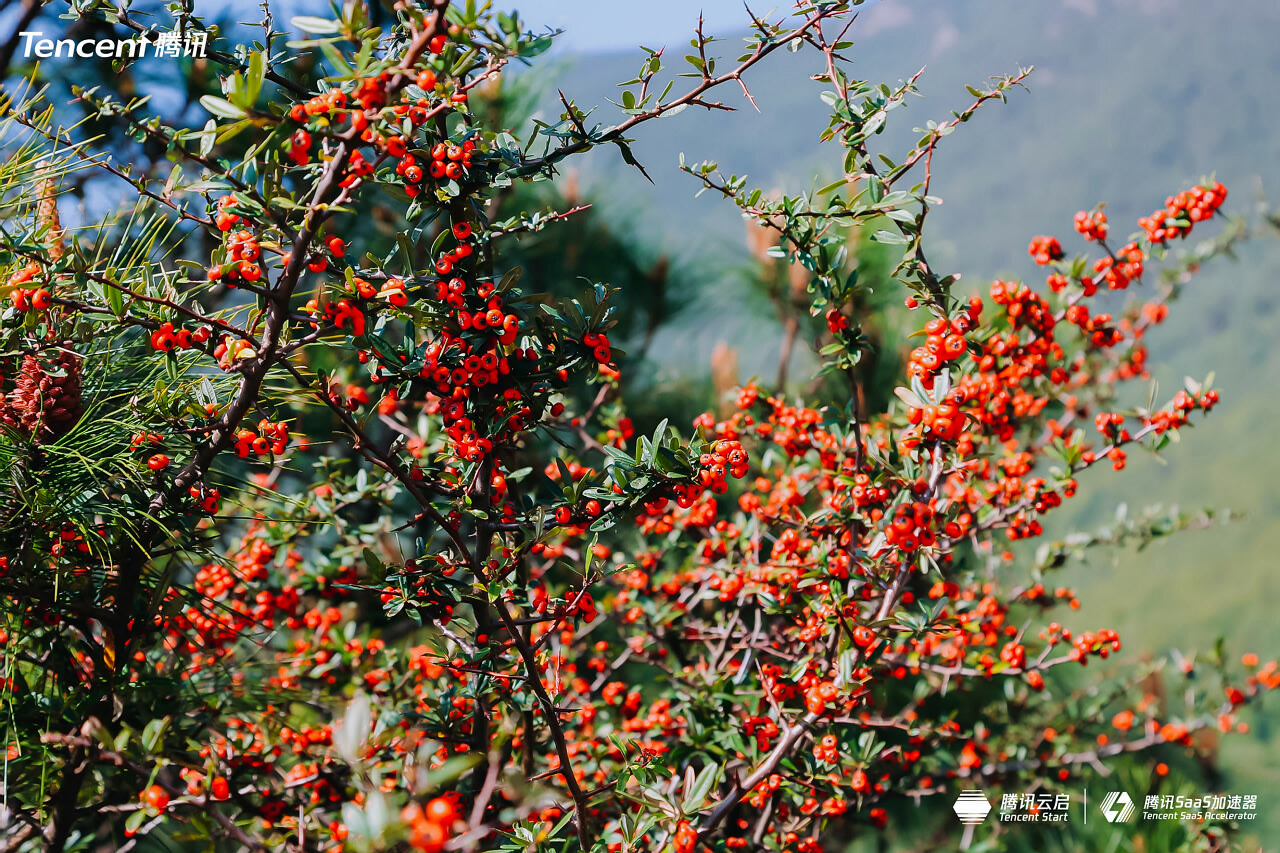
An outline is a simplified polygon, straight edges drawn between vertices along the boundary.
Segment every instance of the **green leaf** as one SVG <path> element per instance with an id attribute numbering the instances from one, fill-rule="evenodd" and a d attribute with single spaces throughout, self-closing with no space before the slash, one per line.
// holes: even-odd
<path id="1" fill-rule="evenodd" d="M 518 53 L 523 58 L 529 58 L 537 56 L 543 53 L 550 48 L 553 42 L 552 36 L 548 35 L 536 38 L 522 45 L 519 49 Z"/>
<path id="2" fill-rule="evenodd" d="M 248 119 L 244 119 L 233 124 L 225 128 L 217 135 L 216 144 L 223 144 L 238 135 L 253 124 L 252 120 Z"/>
<path id="3" fill-rule="evenodd" d="M 397 245 L 402 255 L 402 260 L 406 269 L 413 269 L 413 247 L 409 235 L 402 231 L 396 232 L 396 239 Z"/>
<path id="4" fill-rule="evenodd" d="M 719 779 L 720 767 L 715 763 L 709 763 L 698 775 L 686 792 L 682 804 L 682 810 L 687 813 L 691 813 L 703 804 L 709 794 Z"/>
<path id="5" fill-rule="evenodd" d="M 896 396 L 909 406 L 916 408 L 924 408 L 924 403 L 918 395 L 913 391 L 905 387 L 899 386 L 893 390 Z"/>
<path id="6" fill-rule="evenodd" d="M 817 190 L 816 195 L 826 195 L 844 187 L 848 183 L 846 178 L 841 178 L 827 185 L 824 186 Z"/>
<path id="7" fill-rule="evenodd" d="M 872 235 L 872 241 L 888 245 L 904 245 L 909 242 L 908 238 L 898 233 L 892 232 L 885 230 L 881 230 Z"/>
<path id="8" fill-rule="evenodd" d="M 319 42 L 319 48 L 329 62 L 331 62 L 340 75 L 351 75 L 355 73 L 354 70 L 341 51 L 333 44 L 331 40 L 327 40 Z"/>
<path id="9" fill-rule="evenodd" d="M 262 52 L 256 51 L 250 54 L 246 83 L 246 101 L 251 105 L 255 103 L 260 92 L 265 74 L 265 58 Z"/>
<path id="10" fill-rule="evenodd" d="M 124 298 L 123 291 L 119 288 L 108 284 L 104 286 L 106 302 L 109 308 L 117 318 L 123 317 L 124 313 Z"/>
<path id="11" fill-rule="evenodd" d="M 522 268 L 518 267 L 514 267 L 503 275 L 496 289 L 499 292 L 504 292 L 511 289 L 520 280 L 522 273 Z"/>
<path id="12" fill-rule="evenodd" d="M 566 489 L 571 490 L 574 482 L 569 469 L 563 459 L 557 457 L 555 460 L 556 467 L 560 477 L 559 479 L 562 489 Z"/>
<path id="13" fill-rule="evenodd" d="M 669 419 L 663 418 L 655 429 L 652 439 L 653 447 L 661 446 L 667 432 Z"/>
<path id="14" fill-rule="evenodd" d="M 617 513 L 611 513 L 607 515 L 604 515 L 597 519 L 590 525 L 589 530 L 596 533 L 613 528 L 618 523 Z"/>
<path id="15" fill-rule="evenodd" d="M 313 16 L 296 16 L 291 19 L 291 24 L 304 32 L 319 34 L 339 32 L 340 26 L 337 21 Z"/>
<path id="16" fill-rule="evenodd" d="M 246 117 L 245 111 L 226 100 L 212 95 L 205 95 L 200 97 L 200 103 L 208 112 L 219 117 L 240 119 Z"/>
<path id="17" fill-rule="evenodd" d="M 135 833 L 149 817 L 148 811 L 141 809 L 130 814 L 125 821 L 125 829 L 131 833 Z"/>
<path id="18" fill-rule="evenodd" d="M 152 720 L 145 727 L 141 737 L 141 744 L 146 751 L 155 752 L 169 726 L 171 718 L 166 717 Z"/>
<path id="19" fill-rule="evenodd" d="M 394 345 L 384 337 L 376 333 L 370 333 L 368 336 L 372 348 L 378 357 L 385 361 L 394 362 L 396 357 L 396 349 Z"/>

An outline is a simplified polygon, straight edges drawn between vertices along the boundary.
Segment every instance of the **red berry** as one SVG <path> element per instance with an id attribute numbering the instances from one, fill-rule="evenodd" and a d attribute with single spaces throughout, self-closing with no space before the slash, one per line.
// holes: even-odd
<path id="1" fill-rule="evenodd" d="M 145 790 L 143 799 L 149 807 L 161 811 L 167 808 L 170 801 L 170 797 L 167 791 L 159 785 L 153 785 Z"/>
<path id="2" fill-rule="evenodd" d="M 453 824 L 459 817 L 457 806 L 451 799 L 444 797 L 437 797 L 426 803 L 425 816 L 427 820 L 447 828 Z"/>

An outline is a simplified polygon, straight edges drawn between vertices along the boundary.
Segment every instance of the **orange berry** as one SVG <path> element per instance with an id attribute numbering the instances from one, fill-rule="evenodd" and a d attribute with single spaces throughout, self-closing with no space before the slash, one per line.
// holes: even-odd
<path id="1" fill-rule="evenodd" d="M 143 798 L 144 802 L 150 807 L 161 812 L 166 809 L 170 801 L 170 796 L 166 790 L 159 785 L 152 785 L 144 791 Z"/>

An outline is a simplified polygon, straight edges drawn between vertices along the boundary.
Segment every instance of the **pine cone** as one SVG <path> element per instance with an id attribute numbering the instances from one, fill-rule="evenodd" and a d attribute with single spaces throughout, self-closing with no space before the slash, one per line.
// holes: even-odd
<path id="1" fill-rule="evenodd" d="M 41 180 L 41 194 L 37 208 L 37 223 L 41 226 L 47 226 L 49 230 L 46 236 L 50 260 L 56 263 L 65 253 L 65 237 L 61 226 L 57 204 L 57 182 L 47 167 L 42 167 L 37 175 Z"/>
<path id="2" fill-rule="evenodd" d="M 25 355 L 14 389 L 7 395 L 6 406 L 0 410 L 0 419 L 17 427 L 38 443 L 59 438 L 71 430 L 83 414 L 81 360 L 75 353 L 59 352 L 46 367 L 33 355 Z"/>

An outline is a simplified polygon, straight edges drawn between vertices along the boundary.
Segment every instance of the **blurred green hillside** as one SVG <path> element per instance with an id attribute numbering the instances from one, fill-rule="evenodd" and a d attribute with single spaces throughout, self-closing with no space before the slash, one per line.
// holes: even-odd
<path id="1" fill-rule="evenodd" d="M 1024 248 L 1033 234 L 1056 233 L 1074 250 L 1073 212 L 1106 201 L 1115 232 L 1163 203 L 1165 196 L 1212 173 L 1231 188 L 1230 213 L 1255 215 L 1263 193 L 1280 202 L 1280 119 L 1275 85 L 1280 81 L 1280 4 L 1262 0 L 1207 4 L 1181 0 L 1065 0 L 1024 4 L 1013 0 L 885 1 L 865 11 L 853 31 L 852 72 L 869 80 L 894 82 L 924 68 L 921 92 L 884 135 L 881 150 L 900 153 L 928 119 L 943 120 L 969 100 L 962 85 L 1035 64 L 1029 92 L 987 109 L 946 141 L 934 160 L 934 192 L 946 201 L 933 215 L 934 241 L 928 252 L 935 269 L 961 272 L 976 290 L 995 277 L 1040 279 Z M 1266 657 L 1280 654 L 1280 620 L 1270 611 L 1280 594 L 1280 462 L 1270 443 L 1280 422 L 1280 293 L 1280 240 L 1263 225 L 1235 262 L 1219 261 L 1195 279 L 1169 320 L 1152 338 L 1152 374 L 1168 397 L 1188 374 L 1200 378 L 1214 370 L 1224 404 L 1158 462 L 1134 453 L 1128 471 L 1091 470 L 1074 505 L 1053 521 L 1048 536 L 1109 521 L 1120 504 L 1232 507 L 1247 517 L 1224 528 L 1184 534 L 1140 552 L 1098 553 L 1090 565 L 1068 568 L 1062 581 L 1079 589 L 1085 607 L 1072 620 L 1082 628 L 1116 627 L 1130 656 L 1209 649 L 1225 633 L 1231 655 L 1250 648 Z M 680 151 L 691 161 L 710 159 L 766 188 L 805 190 L 815 174 L 836 175 L 838 152 L 816 144 L 826 114 L 804 53 L 764 64 L 749 80 L 761 112 L 757 113 L 734 91 L 725 100 L 743 108 L 731 115 L 688 111 L 641 132 L 634 150 L 656 181 L 652 186 L 610 152 L 600 152 L 578 178 L 583 192 L 613 224 L 639 234 L 651 251 L 700 271 L 696 288 L 670 297 L 687 305 L 653 342 L 665 379 L 704 377 L 718 339 L 739 348 L 743 375 L 773 376 L 780 334 L 767 307 L 743 298 L 738 271 L 746 261 L 742 223 L 732 206 L 709 195 L 694 199 L 694 183 L 675 169 Z M 1260 795 L 1260 842 L 1280 840 L 1280 702 L 1252 718 L 1253 736 L 1228 740 L 1223 752 L 1227 790 Z M 568 64 L 556 84 L 583 106 L 604 105 L 592 118 L 613 124 L 612 83 L 633 76 L 641 61 L 634 55 L 585 57 Z M 672 43 L 670 65 L 681 65 L 684 43 Z M 721 56 L 735 56 L 735 38 L 722 44 Z M 551 99 L 544 113 L 551 120 L 558 112 Z"/>

